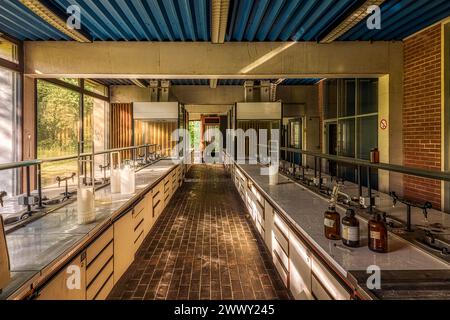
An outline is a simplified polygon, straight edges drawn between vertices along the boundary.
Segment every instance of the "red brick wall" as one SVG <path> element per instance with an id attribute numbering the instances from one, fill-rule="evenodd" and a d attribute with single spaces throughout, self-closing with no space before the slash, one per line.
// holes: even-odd
<path id="1" fill-rule="evenodd" d="M 404 158 L 404 166 L 416 167 L 437 170 L 441 170 L 441 26 L 437 25 L 422 32 L 404 41 L 404 106 L 403 110 Z M 404 183 L 404 192 L 406 197 L 421 201 L 426 200 L 432 202 L 434 208 L 441 208 L 441 186 L 439 181 L 405 176 Z"/>

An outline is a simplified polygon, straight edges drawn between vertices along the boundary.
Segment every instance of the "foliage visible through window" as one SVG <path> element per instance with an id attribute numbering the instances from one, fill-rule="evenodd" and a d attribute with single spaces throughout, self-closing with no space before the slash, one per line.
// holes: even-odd
<path id="1" fill-rule="evenodd" d="M 75 155 L 78 150 L 78 133 L 80 109 L 80 94 L 65 88 L 50 83 L 42 80 L 38 80 L 37 85 L 37 156 L 41 159 L 71 155 Z M 56 177 L 60 175 L 68 175 L 77 170 L 76 161 L 71 160 L 66 162 L 62 162 L 46 163 L 42 169 L 42 182 L 44 186 L 54 184 Z"/>
<path id="2" fill-rule="evenodd" d="M 201 125 L 200 121 L 189 121 L 189 128 L 191 148 L 197 151 L 200 150 L 200 141 L 201 143 L 200 137 L 201 133 L 200 130 L 200 125 Z"/>
<path id="3" fill-rule="evenodd" d="M 61 78 L 58 80 L 60 80 L 69 84 L 75 85 L 76 86 L 80 86 L 80 82 L 79 79 L 69 78 Z"/>

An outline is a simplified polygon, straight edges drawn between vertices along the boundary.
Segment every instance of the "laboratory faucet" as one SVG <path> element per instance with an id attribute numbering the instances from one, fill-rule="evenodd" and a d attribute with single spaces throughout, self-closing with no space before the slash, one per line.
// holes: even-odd
<path id="1" fill-rule="evenodd" d="M 7 196 L 7 192 L 3 191 L 0 191 L 0 206 L 3 207 L 4 205 L 4 203 L 3 198 Z"/>
<path id="2" fill-rule="evenodd" d="M 394 208 L 399 201 L 407 206 L 407 216 L 406 227 L 406 231 L 410 232 L 413 231 L 412 229 L 411 214 L 411 208 L 414 207 L 421 209 L 425 219 L 428 219 L 428 210 L 432 208 L 432 204 L 428 201 L 422 204 L 421 204 L 404 199 L 399 198 L 396 192 L 390 192 L 389 194 L 393 200 L 393 206 Z"/>

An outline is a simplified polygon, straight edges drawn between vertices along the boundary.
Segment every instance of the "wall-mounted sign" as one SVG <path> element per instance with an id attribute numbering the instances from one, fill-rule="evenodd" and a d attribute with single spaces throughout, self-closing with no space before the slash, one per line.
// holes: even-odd
<path id="1" fill-rule="evenodd" d="M 380 128 L 383 130 L 387 129 L 388 123 L 386 119 L 382 119 L 380 123 Z"/>

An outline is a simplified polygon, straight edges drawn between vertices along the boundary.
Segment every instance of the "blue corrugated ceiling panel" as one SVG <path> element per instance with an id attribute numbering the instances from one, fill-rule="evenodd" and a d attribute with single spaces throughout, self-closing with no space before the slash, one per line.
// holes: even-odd
<path id="1" fill-rule="evenodd" d="M 49 25 L 42 19 L 31 11 L 17 0 L 0 0 L 0 30 L 20 40 L 68 40 L 69 38 L 58 30 Z"/>
<path id="2" fill-rule="evenodd" d="M 344 41 L 363 40 L 402 40 L 410 35 L 439 21 L 450 16 L 450 0 L 386 0 L 381 7 L 381 29 L 368 30 L 367 25 L 367 19 L 363 20 L 359 24 L 338 39 Z"/>
<path id="3" fill-rule="evenodd" d="M 127 79 L 93 79 L 96 81 L 102 84 L 107 86 L 114 85 L 134 85 L 134 84 L 131 80 Z"/>
<path id="4" fill-rule="evenodd" d="M 171 84 L 174 85 L 209 85 L 209 80 L 207 79 L 174 79 L 176 80 L 171 80 Z"/>
<path id="5" fill-rule="evenodd" d="M 248 0 L 242 1 L 234 0 L 231 11 L 230 24 L 227 35 L 227 40 L 232 41 L 310 41 L 319 40 L 319 37 L 324 30 L 338 20 L 343 18 L 350 13 L 350 11 L 355 4 L 359 2 L 358 0 L 341 0 L 337 1 L 323 0 Z"/>
<path id="6" fill-rule="evenodd" d="M 218 85 L 225 85 L 236 86 L 240 86 L 244 84 L 245 80 L 239 79 L 221 79 L 219 80 L 218 81 Z"/>
<path id="7" fill-rule="evenodd" d="M 313 85 L 317 83 L 322 79 L 319 78 L 306 78 L 302 79 L 287 79 L 285 80 L 280 84 L 281 86 L 286 85 Z"/>
<path id="8" fill-rule="evenodd" d="M 89 0 L 53 0 L 58 7 L 65 12 L 67 7 L 71 5 L 78 5 L 81 9 L 82 26 L 90 33 L 94 40 L 173 41 L 210 41 L 210 0 Z"/>

